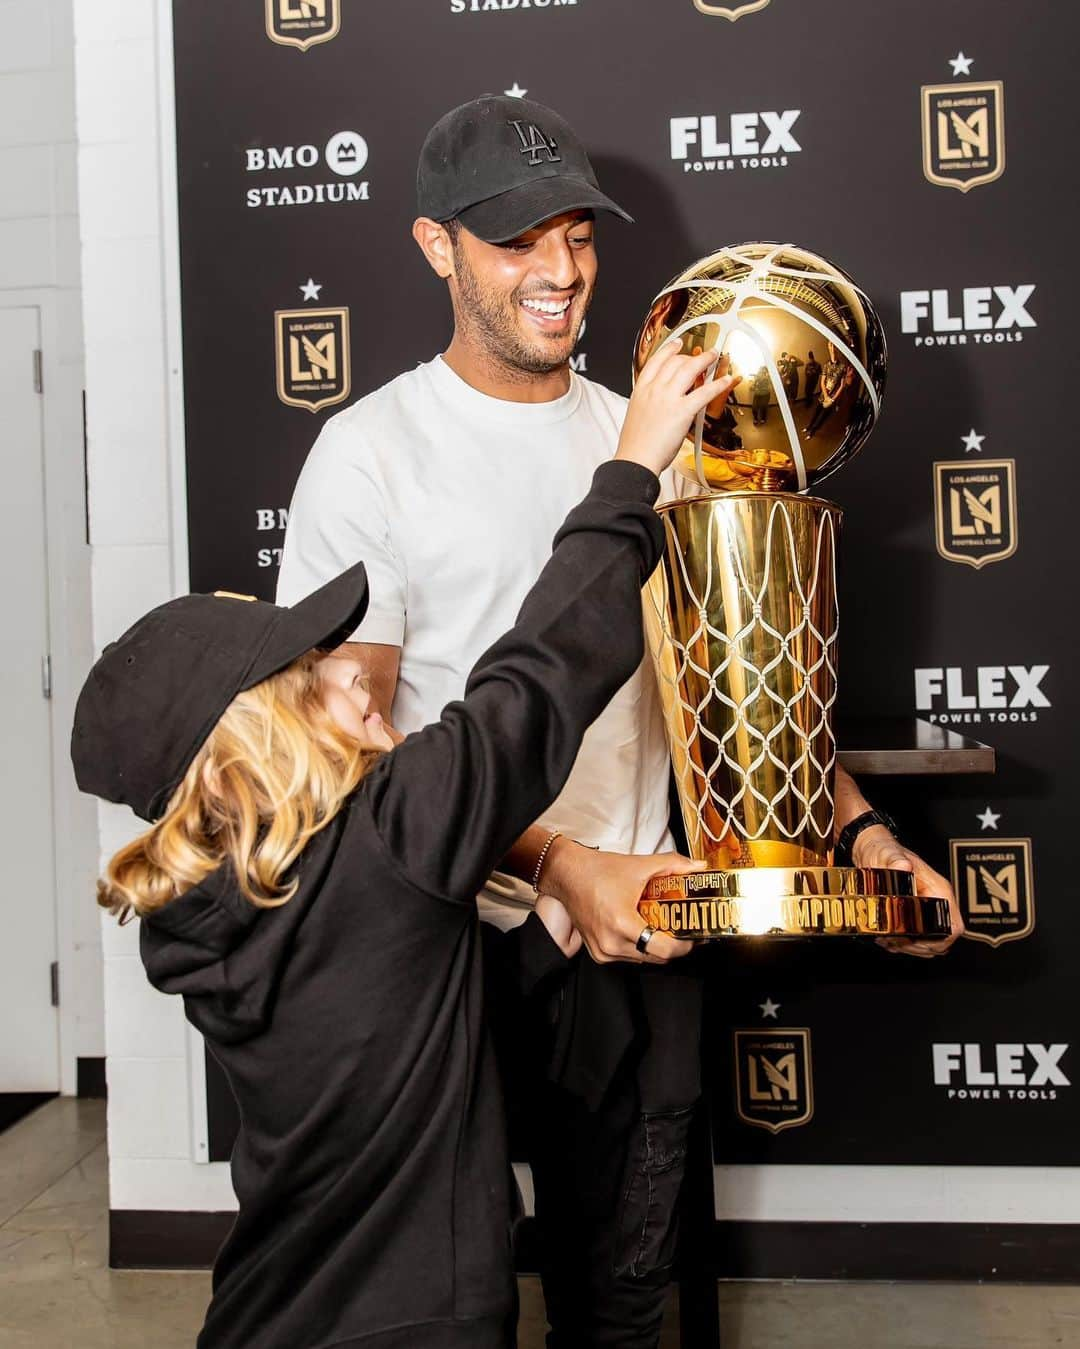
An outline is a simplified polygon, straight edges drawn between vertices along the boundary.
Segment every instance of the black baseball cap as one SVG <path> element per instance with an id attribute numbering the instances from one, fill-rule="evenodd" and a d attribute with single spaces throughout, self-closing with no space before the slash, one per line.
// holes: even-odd
<path id="1" fill-rule="evenodd" d="M 137 621 L 119 640 L 107 646 L 89 674 L 77 701 L 70 752 L 80 790 L 129 807 L 148 822 L 159 818 L 199 750 L 235 696 L 281 670 L 313 648 L 333 648 L 347 639 L 365 615 L 368 603 L 366 568 L 360 562 L 290 608 L 227 592 L 186 595 L 159 606 Z"/>
<path id="2" fill-rule="evenodd" d="M 442 223 L 456 216 L 471 233 L 488 243 L 505 243 L 553 216 L 580 209 L 609 212 L 632 224 L 632 217 L 601 191 L 585 149 L 569 125 L 553 110 L 527 99 L 501 95 L 486 95 L 449 111 L 429 131 L 421 149 L 417 174 L 418 213 Z"/>

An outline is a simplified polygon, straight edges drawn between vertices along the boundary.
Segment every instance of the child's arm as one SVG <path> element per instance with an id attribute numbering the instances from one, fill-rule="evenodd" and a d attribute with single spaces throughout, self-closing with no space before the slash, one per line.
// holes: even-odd
<path id="1" fill-rule="evenodd" d="M 448 705 L 440 721 L 410 736 L 372 772 L 365 792 L 382 839 L 406 876 L 423 890 L 469 902 L 512 843 L 556 797 L 568 777 L 585 731 L 639 664 L 643 652 L 640 589 L 659 558 L 663 530 L 653 507 L 660 486 L 654 472 L 637 464 L 613 461 L 598 468 L 590 494 L 571 512 L 556 538 L 554 554 L 525 601 L 515 626 L 476 663 L 462 701 Z"/>
<path id="2" fill-rule="evenodd" d="M 554 554 L 525 601 L 514 628 L 480 659 L 468 680 L 464 700 L 447 706 L 440 721 L 406 740 L 370 774 L 365 794 L 383 841 L 406 876 L 427 892 L 472 903 L 474 894 L 517 837 L 554 800 L 569 775 L 585 731 L 635 669 L 643 651 L 640 589 L 657 562 L 664 533 L 653 508 L 660 487 L 657 475 L 672 462 L 695 415 L 731 387 L 731 375 L 708 379 L 716 352 L 685 356 L 677 339 L 660 346 L 643 369 L 627 409 L 616 458 L 597 469 L 589 496 L 570 513 L 556 537 Z M 624 944 L 632 953 L 635 942 L 623 931 Z"/>

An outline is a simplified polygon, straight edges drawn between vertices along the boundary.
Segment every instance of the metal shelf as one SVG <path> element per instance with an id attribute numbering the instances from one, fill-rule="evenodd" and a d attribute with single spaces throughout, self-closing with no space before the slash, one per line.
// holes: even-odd
<path id="1" fill-rule="evenodd" d="M 850 721 L 842 727 L 838 736 L 841 747 L 838 754 L 840 764 L 853 775 L 916 775 L 993 773 L 997 764 L 994 748 L 950 729 L 916 718 L 882 718 Z"/>

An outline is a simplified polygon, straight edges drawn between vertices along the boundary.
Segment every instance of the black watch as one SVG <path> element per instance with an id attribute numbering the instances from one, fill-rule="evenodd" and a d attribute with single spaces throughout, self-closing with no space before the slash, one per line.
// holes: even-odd
<path id="1" fill-rule="evenodd" d="M 880 810 L 872 809 L 861 814 L 851 821 L 841 830 L 835 846 L 834 865 L 848 867 L 853 865 L 853 847 L 856 839 L 863 830 L 875 825 L 883 825 L 895 838 L 897 834 L 897 826 L 890 816 Z"/>

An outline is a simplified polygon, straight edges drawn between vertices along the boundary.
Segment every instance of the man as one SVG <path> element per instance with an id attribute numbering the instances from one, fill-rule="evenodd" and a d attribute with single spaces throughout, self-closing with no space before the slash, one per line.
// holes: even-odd
<path id="1" fill-rule="evenodd" d="M 489 95 L 449 112 L 431 129 L 420 154 L 415 239 L 432 270 L 446 282 L 454 314 L 454 335 L 445 353 L 401 376 L 328 421 L 304 468 L 292 504 L 277 598 L 288 603 L 361 557 L 368 566 L 372 604 L 351 645 L 363 658 L 377 702 L 406 733 L 437 717 L 444 703 L 461 695 L 470 664 L 509 623 L 548 555 L 553 532 L 600 462 L 614 454 L 627 400 L 571 372 L 569 361 L 592 297 L 597 271 L 594 215 L 629 216 L 601 192 L 583 146 L 558 114 L 530 101 Z M 538 888 L 563 900 L 592 960 L 579 956 L 553 1003 L 554 1024 L 520 1045 L 517 1068 L 524 1081 L 550 1349 L 602 1346 L 654 1349 L 660 1334 L 690 1113 L 698 1095 L 699 981 L 682 967 L 659 968 L 689 945 L 644 931 L 635 903 L 650 876 L 691 866 L 675 854 L 668 826 L 669 760 L 652 672 L 645 661 L 588 732 L 567 787 L 542 820 L 524 834 L 479 899 L 483 916 L 505 928 L 525 919 Z M 947 884 L 870 820 L 854 844 L 859 863 L 913 868 L 927 889 Z M 837 783 L 840 825 L 868 811 L 850 777 Z"/>
<path id="2" fill-rule="evenodd" d="M 802 361 L 794 355 L 784 352 L 781 356 L 778 367 L 783 387 L 790 405 L 794 405 L 798 396 L 799 370 Z"/>
<path id="3" fill-rule="evenodd" d="M 816 394 L 821 374 L 821 365 L 816 359 L 813 351 L 809 351 L 805 369 L 805 386 L 804 397 L 808 407 L 813 401 Z"/>
<path id="4" fill-rule="evenodd" d="M 771 377 L 767 367 L 762 365 L 755 374 L 751 383 L 753 424 L 757 426 L 766 424 L 768 415 L 768 409 L 772 391 Z"/>
<path id="5" fill-rule="evenodd" d="M 828 357 L 821 373 L 814 411 L 804 431 L 807 439 L 811 439 L 833 414 L 845 387 L 850 384 L 854 373 L 851 367 L 839 357 L 836 347 L 831 342 L 827 344 Z"/>

